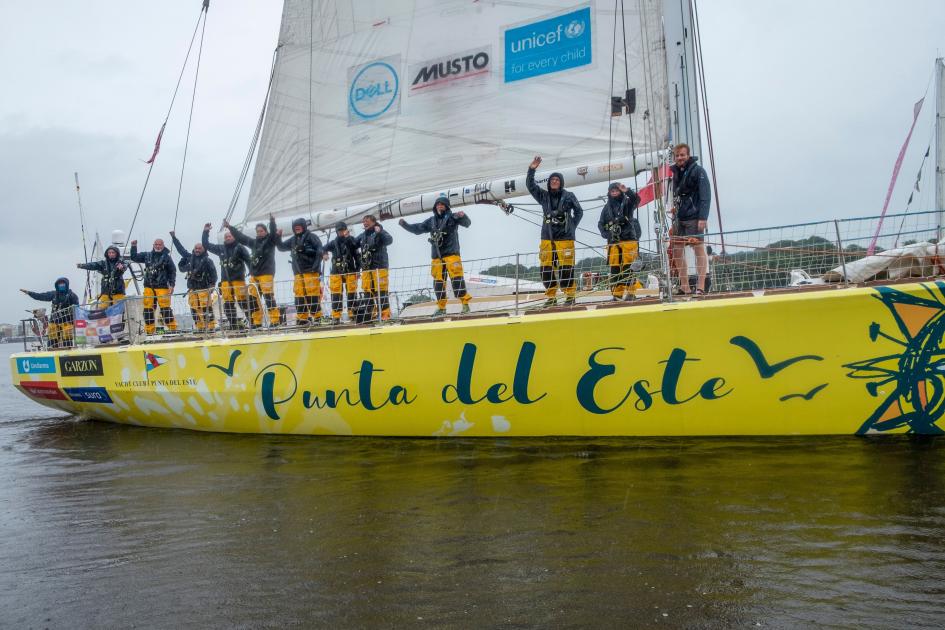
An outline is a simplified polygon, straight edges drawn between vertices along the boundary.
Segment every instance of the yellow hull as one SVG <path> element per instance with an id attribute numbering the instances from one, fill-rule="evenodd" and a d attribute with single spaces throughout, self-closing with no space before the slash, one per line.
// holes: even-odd
<path id="1" fill-rule="evenodd" d="M 86 417 L 145 426 L 223 432 L 395 436 L 654 436 L 844 434 L 883 432 L 939 433 L 937 422 L 945 410 L 945 373 L 941 369 L 945 283 L 930 283 L 762 296 L 384 327 L 339 330 L 13 355 L 11 365 L 15 386 L 40 403 Z"/>

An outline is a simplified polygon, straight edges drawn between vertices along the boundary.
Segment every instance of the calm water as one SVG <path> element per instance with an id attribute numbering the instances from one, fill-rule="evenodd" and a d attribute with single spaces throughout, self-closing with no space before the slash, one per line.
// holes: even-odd
<path id="1" fill-rule="evenodd" d="M 293 438 L 215 435 L 121 427 L 58 417 L 12 390 L 5 358 L 13 346 L 0 346 L 0 626 L 7 627 L 245 627 L 325 626 L 508 627 L 620 627 L 652 625 L 671 627 L 793 627 L 816 624 L 886 627 L 945 626 L 945 441 L 924 439 L 510 440 L 401 440 Z"/>

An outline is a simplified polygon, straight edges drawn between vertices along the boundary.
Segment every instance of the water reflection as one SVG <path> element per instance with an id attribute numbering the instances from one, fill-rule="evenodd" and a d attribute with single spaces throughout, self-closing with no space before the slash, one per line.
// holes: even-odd
<path id="1" fill-rule="evenodd" d="M 391 440 L 215 435 L 49 419 L 0 424 L 0 503 L 11 506 L 1 516 L 0 620 L 6 625 L 167 625 L 181 613 L 201 626 L 282 626 L 292 622 L 384 626 L 423 622 L 441 625 L 562 626 L 668 624 L 675 626 L 787 625 L 820 623 L 890 626 L 907 610 L 911 624 L 940 624 L 945 518 L 943 443 L 930 438 L 559 440 Z"/>

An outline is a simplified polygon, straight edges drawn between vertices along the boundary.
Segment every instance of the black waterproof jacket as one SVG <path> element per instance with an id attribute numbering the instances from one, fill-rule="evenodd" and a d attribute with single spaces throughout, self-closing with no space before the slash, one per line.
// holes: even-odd
<path id="1" fill-rule="evenodd" d="M 635 215 L 640 199 L 636 193 L 628 188 L 626 193 L 622 193 L 616 198 L 609 197 L 602 209 L 598 225 L 599 233 L 606 239 L 609 245 L 624 241 L 638 240 L 641 234 L 640 224 Z"/>
<path id="2" fill-rule="evenodd" d="M 559 173 L 552 173 L 549 177 L 557 176 L 562 184 L 559 193 L 552 193 L 545 189 L 540 188 L 535 181 L 535 169 L 529 168 L 526 179 L 526 186 L 529 192 L 542 208 L 543 220 L 541 235 L 542 240 L 574 240 L 577 228 L 583 216 L 583 210 L 574 194 L 564 189 L 564 183 L 563 176 Z"/>
<path id="3" fill-rule="evenodd" d="M 77 295 L 69 289 L 69 280 L 63 277 L 56 280 L 56 285 L 64 284 L 64 290 L 56 290 L 44 292 L 36 292 L 28 291 L 27 294 L 32 298 L 39 301 L 51 302 L 50 322 L 58 324 L 69 323 L 74 323 L 75 313 L 75 308 L 79 303 L 79 299 Z"/>
<path id="4" fill-rule="evenodd" d="M 472 224 L 467 214 L 458 219 L 451 211 L 448 197 L 441 197 L 436 200 L 434 206 L 442 202 L 446 207 L 446 211 L 441 215 L 434 210 L 433 215 L 422 222 L 417 224 L 403 223 L 402 227 L 411 233 L 419 235 L 426 233 L 430 234 L 429 240 L 431 244 L 431 258 L 436 259 L 452 255 L 460 255 L 460 246 L 458 232 L 459 226 L 468 227 Z"/>
<path id="5" fill-rule="evenodd" d="M 672 182 L 674 197 L 676 201 L 676 219 L 681 221 L 696 220 L 708 220 L 711 201 L 711 187 L 706 171 L 697 162 L 699 158 L 692 156 L 681 170 L 675 163 L 671 167 L 673 174 Z"/>
<path id="6" fill-rule="evenodd" d="M 132 244 L 129 258 L 130 260 L 144 264 L 144 288 L 170 288 L 176 285 L 176 269 L 170 254 L 170 250 L 166 247 L 160 252 L 153 251 L 147 252 L 137 252 L 137 246 Z"/>
<path id="7" fill-rule="evenodd" d="M 111 246 L 105 249 L 105 257 L 103 260 L 86 263 L 80 263 L 78 267 L 85 270 L 97 272 L 102 275 L 100 286 L 101 293 L 107 295 L 121 295 L 125 294 L 125 284 L 123 276 L 127 268 L 127 264 L 122 260 L 120 251 L 115 246 Z M 119 255 L 114 261 L 108 258 L 107 255 L 109 250 L 113 250 Z"/>
<path id="8" fill-rule="evenodd" d="M 251 261 L 249 251 L 236 241 L 230 244 L 210 244 L 209 239 L 209 229 L 202 232 L 202 244 L 207 251 L 216 255 L 220 258 L 220 280 L 231 282 L 245 280 L 246 273 Z"/>
<path id="9" fill-rule="evenodd" d="M 254 237 L 246 235 L 229 225 L 229 231 L 239 243 L 248 247 L 251 256 L 250 271 L 252 276 L 275 275 L 275 251 L 280 241 L 276 231 L 276 221 L 271 218 L 269 222 L 268 233 L 265 237 Z"/>
<path id="10" fill-rule="evenodd" d="M 385 269 L 389 267 L 389 259 L 387 251 L 387 247 L 393 243 L 393 236 L 382 227 L 380 231 L 376 232 L 373 228 L 364 232 L 357 237 L 357 242 L 360 250 L 361 260 L 361 266 L 363 270 Z M 381 226 L 378 222 L 377 226 Z"/>
<path id="11" fill-rule="evenodd" d="M 325 247 L 325 251 L 330 253 L 332 257 L 330 274 L 344 274 L 356 272 L 360 270 L 360 257 L 358 251 L 358 243 L 356 239 L 350 235 L 345 237 L 338 236 L 329 242 Z"/>
<path id="12" fill-rule="evenodd" d="M 206 252 L 200 255 L 188 251 L 176 237 L 172 237 L 175 248 L 181 256 L 178 266 L 179 270 L 186 273 L 187 289 L 192 290 L 206 290 L 215 286 L 218 278 L 216 268 L 212 260 Z"/>
<path id="13" fill-rule="evenodd" d="M 320 273 L 322 260 L 323 244 L 317 235 L 311 232 L 303 225 L 303 232 L 297 235 L 293 232 L 288 238 L 276 245 L 280 251 L 290 251 L 293 274 L 310 273 Z"/>

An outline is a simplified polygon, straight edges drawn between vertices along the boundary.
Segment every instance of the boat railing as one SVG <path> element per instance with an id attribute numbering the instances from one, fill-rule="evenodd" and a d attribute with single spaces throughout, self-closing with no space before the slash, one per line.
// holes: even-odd
<path id="1" fill-rule="evenodd" d="M 897 257 L 897 278 L 938 276 L 944 269 L 936 246 L 929 255 L 923 245 L 937 242 L 942 230 L 937 211 L 887 215 L 881 223 L 878 216 L 841 219 L 704 234 L 708 260 L 706 289 L 709 294 L 755 292 L 808 283 L 849 283 L 847 269 L 867 257 L 872 242 L 874 258 Z M 128 296 L 125 308 L 127 334 L 111 340 L 116 343 L 157 341 L 175 336 L 202 338 L 299 330 L 291 277 L 274 283 L 275 295 L 280 315 L 279 321 L 270 321 L 268 310 L 257 286 L 249 284 L 248 299 L 263 315 L 263 325 L 253 328 L 246 303 L 237 304 L 238 321 L 227 321 L 221 292 L 216 287 L 207 291 L 215 325 L 200 331 L 194 324 L 186 292 L 171 296 L 176 331 L 156 313 L 156 332 L 149 334 L 145 328 L 141 296 Z M 590 228 L 579 230 L 572 277 L 577 307 L 597 307 L 613 302 L 611 290 L 616 280 L 630 285 L 635 301 L 669 300 L 668 288 L 680 283 L 675 268 L 667 273 L 660 241 L 652 238 L 639 240 L 638 257 L 629 274 L 616 275 L 609 264 L 606 244 L 588 245 Z M 539 252 L 531 251 L 495 257 L 462 259 L 463 275 L 470 296 L 471 315 L 518 314 L 545 306 L 547 300 Z M 430 261 L 417 265 L 389 268 L 389 297 L 393 322 L 432 317 L 437 307 Z M 327 273 L 321 281 L 320 318 L 312 318 L 317 325 L 331 324 L 332 304 Z M 447 317 L 461 316 L 461 303 L 454 295 L 451 281 L 446 277 Z M 692 247 L 684 249 L 689 286 L 695 288 L 697 270 Z M 386 324 L 380 308 L 373 308 L 364 325 Z M 353 325 L 346 303 L 341 310 L 340 324 Z M 363 294 L 364 284 L 358 281 L 359 300 L 372 304 Z M 557 306 L 563 306 L 563 295 L 559 293 Z M 908 255 L 914 245 L 919 253 Z"/>

